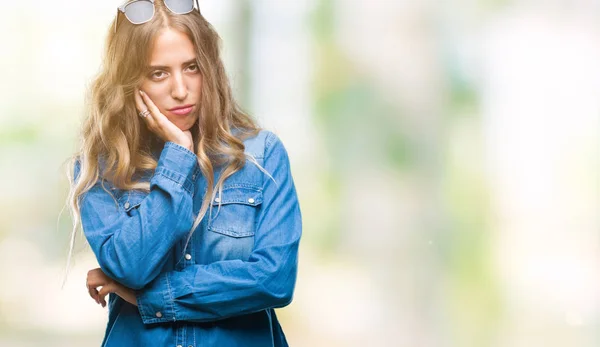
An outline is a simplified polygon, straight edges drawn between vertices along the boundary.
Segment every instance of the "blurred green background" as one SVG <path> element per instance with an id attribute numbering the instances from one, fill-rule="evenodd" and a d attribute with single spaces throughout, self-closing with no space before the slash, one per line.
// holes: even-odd
<path id="1" fill-rule="evenodd" d="M 600 344 L 600 252 L 600 151 L 600 5 L 599 1 L 453 0 L 442 2 L 407 0 L 200 0 L 201 11 L 223 37 L 223 56 L 238 100 L 262 125 L 278 134 L 288 149 L 305 224 L 294 303 L 278 312 L 291 346 L 526 347 L 593 346 Z M 60 286 L 66 261 L 71 220 L 64 204 L 68 190 L 64 162 L 76 149 L 85 92 L 100 64 L 105 35 L 121 1 L 32 1 L 4 2 L 0 14 L 0 159 L 0 346 L 99 346 L 105 328 L 107 312 L 88 297 L 84 284 L 86 272 L 98 265 L 82 237 L 78 238 L 74 263 L 64 290 Z"/>

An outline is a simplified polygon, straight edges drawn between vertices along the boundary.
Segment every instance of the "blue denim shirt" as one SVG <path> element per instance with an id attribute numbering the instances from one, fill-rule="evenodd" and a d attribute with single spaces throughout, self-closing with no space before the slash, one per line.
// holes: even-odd
<path id="1" fill-rule="evenodd" d="M 208 212 L 183 250 L 195 215 L 199 212 L 207 183 L 200 170 L 194 153 L 172 142 L 166 142 L 159 155 L 157 169 L 146 177 L 150 183 L 150 193 L 118 190 L 105 180 L 104 185 L 116 197 L 116 203 L 99 182 L 83 196 L 80 204 L 83 231 L 103 271 L 110 277 L 136 291 L 138 307 L 130 304 L 114 294 L 109 294 L 109 318 L 102 346 L 261 346 L 288 346 L 274 309 L 291 303 L 297 272 L 298 248 L 301 235 L 301 214 L 287 153 L 280 139 L 271 132 L 263 130 L 255 137 L 244 141 L 246 153 L 251 154 L 273 179 L 247 159 L 245 167 L 225 180 L 221 197 L 212 201 L 210 221 Z M 76 180 L 80 169 L 78 162 L 73 173 Z M 215 183 L 221 173 L 222 168 L 215 170 Z"/>

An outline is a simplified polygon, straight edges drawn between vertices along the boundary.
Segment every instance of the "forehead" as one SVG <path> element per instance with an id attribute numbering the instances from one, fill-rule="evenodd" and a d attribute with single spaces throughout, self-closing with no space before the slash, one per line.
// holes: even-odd
<path id="1" fill-rule="evenodd" d="M 186 34 L 170 28 L 164 28 L 155 37 L 152 51 L 150 55 L 150 65 L 176 65 L 194 58 L 196 57 L 194 46 L 193 44 Z"/>

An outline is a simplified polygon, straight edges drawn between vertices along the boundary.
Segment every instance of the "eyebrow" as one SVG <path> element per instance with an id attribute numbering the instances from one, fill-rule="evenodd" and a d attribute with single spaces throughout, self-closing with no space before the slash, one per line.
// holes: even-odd
<path id="1" fill-rule="evenodd" d="M 159 69 L 167 70 L 171 68 L 169 66 L 159 65 L 152 65 L 148 67 L 148 70 L 152 70 Z M 192 58 L 182 63 L 182 67 L 183 66 L 193 63 L 196 63 L 197 59 L 196 58 Z"/>

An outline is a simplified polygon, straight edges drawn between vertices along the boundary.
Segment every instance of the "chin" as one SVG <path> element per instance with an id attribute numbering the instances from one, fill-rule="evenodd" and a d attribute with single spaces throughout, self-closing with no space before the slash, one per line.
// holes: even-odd
<path id="1" fill-rule="evenodd" d="M 176 125 L 180 130 L 185 131 L 190 130 L 193 126 L 196 123 L 194 122 L 195 123 L 185 122 L 182 124 L 176 124 Z"/>

